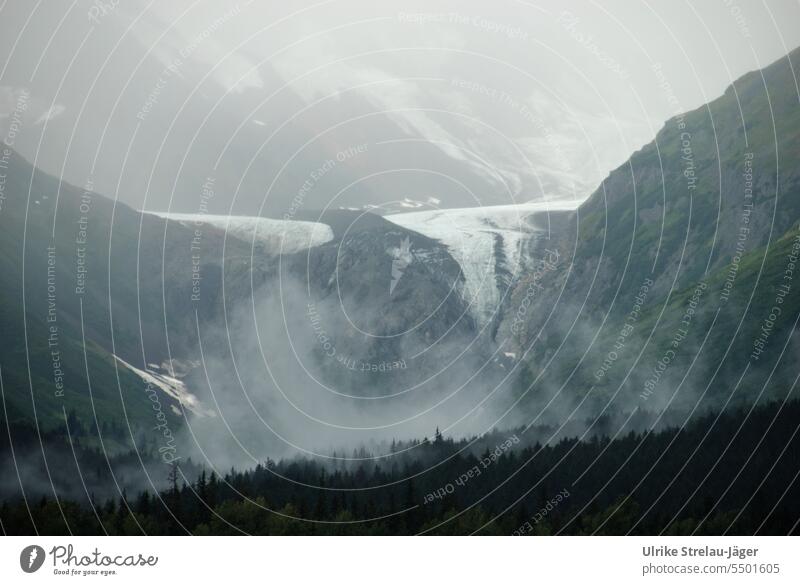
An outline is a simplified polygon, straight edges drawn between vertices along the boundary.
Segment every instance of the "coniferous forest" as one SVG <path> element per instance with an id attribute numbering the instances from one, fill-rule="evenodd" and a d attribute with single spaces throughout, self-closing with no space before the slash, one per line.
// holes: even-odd
<path id="1" fill-rule="evenodd" d="M 470 440 L 455 441 L 436 432 L 421 441 L 392 442 L 388 456 L 378 458 L 363 448 L 331 460 L 296 459 L 266 462 L 251 469 L 210 471 L 191 461 L 162 467 L 160 481 L 168 486 L 160 491 L 123 489 L 116 497 L 94 495 L 85 484 L 110 482 L 109 470 L 135 464 L 140 455 L 122 453 L 109 461 L 98 451 L 81 447 L 64 443 L 48 457 L 51 476 L 57 484 L 84 483 L 88 497 L 55 499 L 43 485 L 23 498 L 6 499 L 0 507 L 0 519 L 5 534 L 68 534 L 182 535 L 186 534 L 387 535 L 426 534 L 449 535 L 657 534 L 676 535 L 705 534 L 797 534 L 800 517 L 800 401 L 764 404 L 751 409 L 693 417 L 686 427 L 623 433 L 612 439 L 597 435 L 589 439 L 565 438 L 546 444 L 525 442 L 525 432 L 494 433 Z M 37 432 L 14 429 L 15 448 L 31 454 L 39 447 Z M 67 439 L 56 434 L 46 437 L 51 445 Z M 7 449 L 7 427 L 0 434 L 3 449 Z M 13 473 L 6 465 L 5 483 L 11 482 Z M 412 456 L 401 453 L 410 447 Z"/>

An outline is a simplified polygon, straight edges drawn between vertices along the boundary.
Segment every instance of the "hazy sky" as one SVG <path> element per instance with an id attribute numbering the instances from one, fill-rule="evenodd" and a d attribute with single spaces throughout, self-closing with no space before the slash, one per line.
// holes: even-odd
<path id="1" fill-rule="evenodd" d="M 12 0 L 3 4 L 0 16 L 0 128 L 5 136 L 15 119 L 14 146 L 43 169 L 82 186 L 91 176 L 96 190 L 139 208 L 193 212 L 198 210 L 202 185 L 211 178 L 216 186 L 211 211 L 281 216 L 300 208 L 383 206 L 405 199 L 456 206 L 587 196 L 609 171 L 652 138 L 668 117 L 716 98 L 736 77 L 776 60 L 800 44 L 800 5 L 797 1 L 609 2 L 409 1 L 246 2 L 101 0 L 57 3 Z M 653 69 L 657 65 L 663 73 L 661 84 Z"/>

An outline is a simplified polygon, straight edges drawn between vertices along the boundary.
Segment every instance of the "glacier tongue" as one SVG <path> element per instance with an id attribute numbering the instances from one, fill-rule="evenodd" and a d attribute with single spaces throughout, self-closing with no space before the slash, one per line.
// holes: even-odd
<path id="1" fill-rule="evenodd" d="M 223 231 L 227 231 L 230 235 L 246 242 L 256 241 L 265 245 L 270 252 L 287 254 L 301 251 L 324 244 L 332 240 L 334 235 L 330 226 L 322 223 L 306 221 L 283 220 L 259 217 L 157 212 L 142 212 L 187 225 L 208 225 Z"/>
<path id="2" fill-rule="evenodd" d="M 508 282 L 503 273 L 514 279 L 525 269 L 526 260 L 523 254 L 525 241 L 539 231 L 528 222 L 529 216 L 550 211 L 575 209 L 581 201 L 561 201 L 557 202 L 536 202 L 511 205 L 425 211 L 387 215 L 385 218 L 403 227 L 437 240 L 444 244 L 461 268 L 464 278 L 462 294 L 479 326 L 489 323 L 500 306 L 506 288 L 500 282 Z"/>

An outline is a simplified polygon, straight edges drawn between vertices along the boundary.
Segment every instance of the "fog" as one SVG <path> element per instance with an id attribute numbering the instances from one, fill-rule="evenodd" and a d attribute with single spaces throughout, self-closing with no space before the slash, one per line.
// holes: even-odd
<path id="1" fill-rule="evenodd" d="M 521 2 L 484 3 L 475 1 L 405 2 L 402 6 L 361 1 L 274 3 L 87 1 L 56 7 L 18 3 L 4 5 L 0 51 L 8 56 L 0 72 L 0 124 L 9 125 L 19 92 L 29 91 L 29 105 L 16 148 L 43 169 L 80 186 L 91 176 L 96 190 L 138 208 L 194 213 L 201 204 L 202 184 L 213 175 L 218 193 L 209 212 L 283 216 L 314 171 L 347 149 L 363 146 L 364 152 L 338 165 L 303 196 L 302 208 L 385 206 L 396 200 L 437 201 L 445 208 L 534 200 L 585 198 L 605 175 L 651 138 L 675 110 L 663 86 L 665 79 L 684 110 L 697 107 L 720 94 L 733 79 L 778 58 L 800 43 L 797 3 L 786 1 L 764 4 L 754 1 L 673 6 L 655 2 L 565 3 L 556 8 Z"/>
<path id="2" fill-rule="evenodd" d="M 437 428 L 451 436 L 470 436 L 491 430 L 501 400 L 509 390 L 504 371 L 497 366 L 491 346 L 475 331 L 472 336 L 460 332 L 448 334 L 433 343 L 412 332 L 397 337 L 356 335 L 338 299 L 310 296 L 306 285 L 289 277 L 281 279 L 280 286 L 272 285 L 256 290 L 251 301 L 237 305 L 228 315 L 228 323 L 202 329 L 202 372 L 192 376 L 192 388 L 219 416 L 188 419 L 180 442 L 196 461 L 206 459 L 213 467 L 235 464 L 249 466 L 265 460 L 298 455 L 330 458 L 335 451 L 349 459 L 353 449 L 366 446 L 375 454 L 386 454 L 391 441 L 432 437 Z M 361 306 L 361 312 L 371 317 L 358 325 L 367 329 L 377 325 L 381 314 L 376 307 Z"/>

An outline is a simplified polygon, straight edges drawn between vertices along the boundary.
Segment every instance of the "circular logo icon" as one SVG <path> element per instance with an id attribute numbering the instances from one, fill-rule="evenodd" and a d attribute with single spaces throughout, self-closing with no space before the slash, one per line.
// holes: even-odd
<path id="1" fill-rule="evenodd" d="M 45 560 L 45 552 L 43 548 L 37 545 L 29 545 L 23 549 L 20 555 L 20 565 L 23 571 L 27 573 L 33 573 L 40 569 Z"/>

